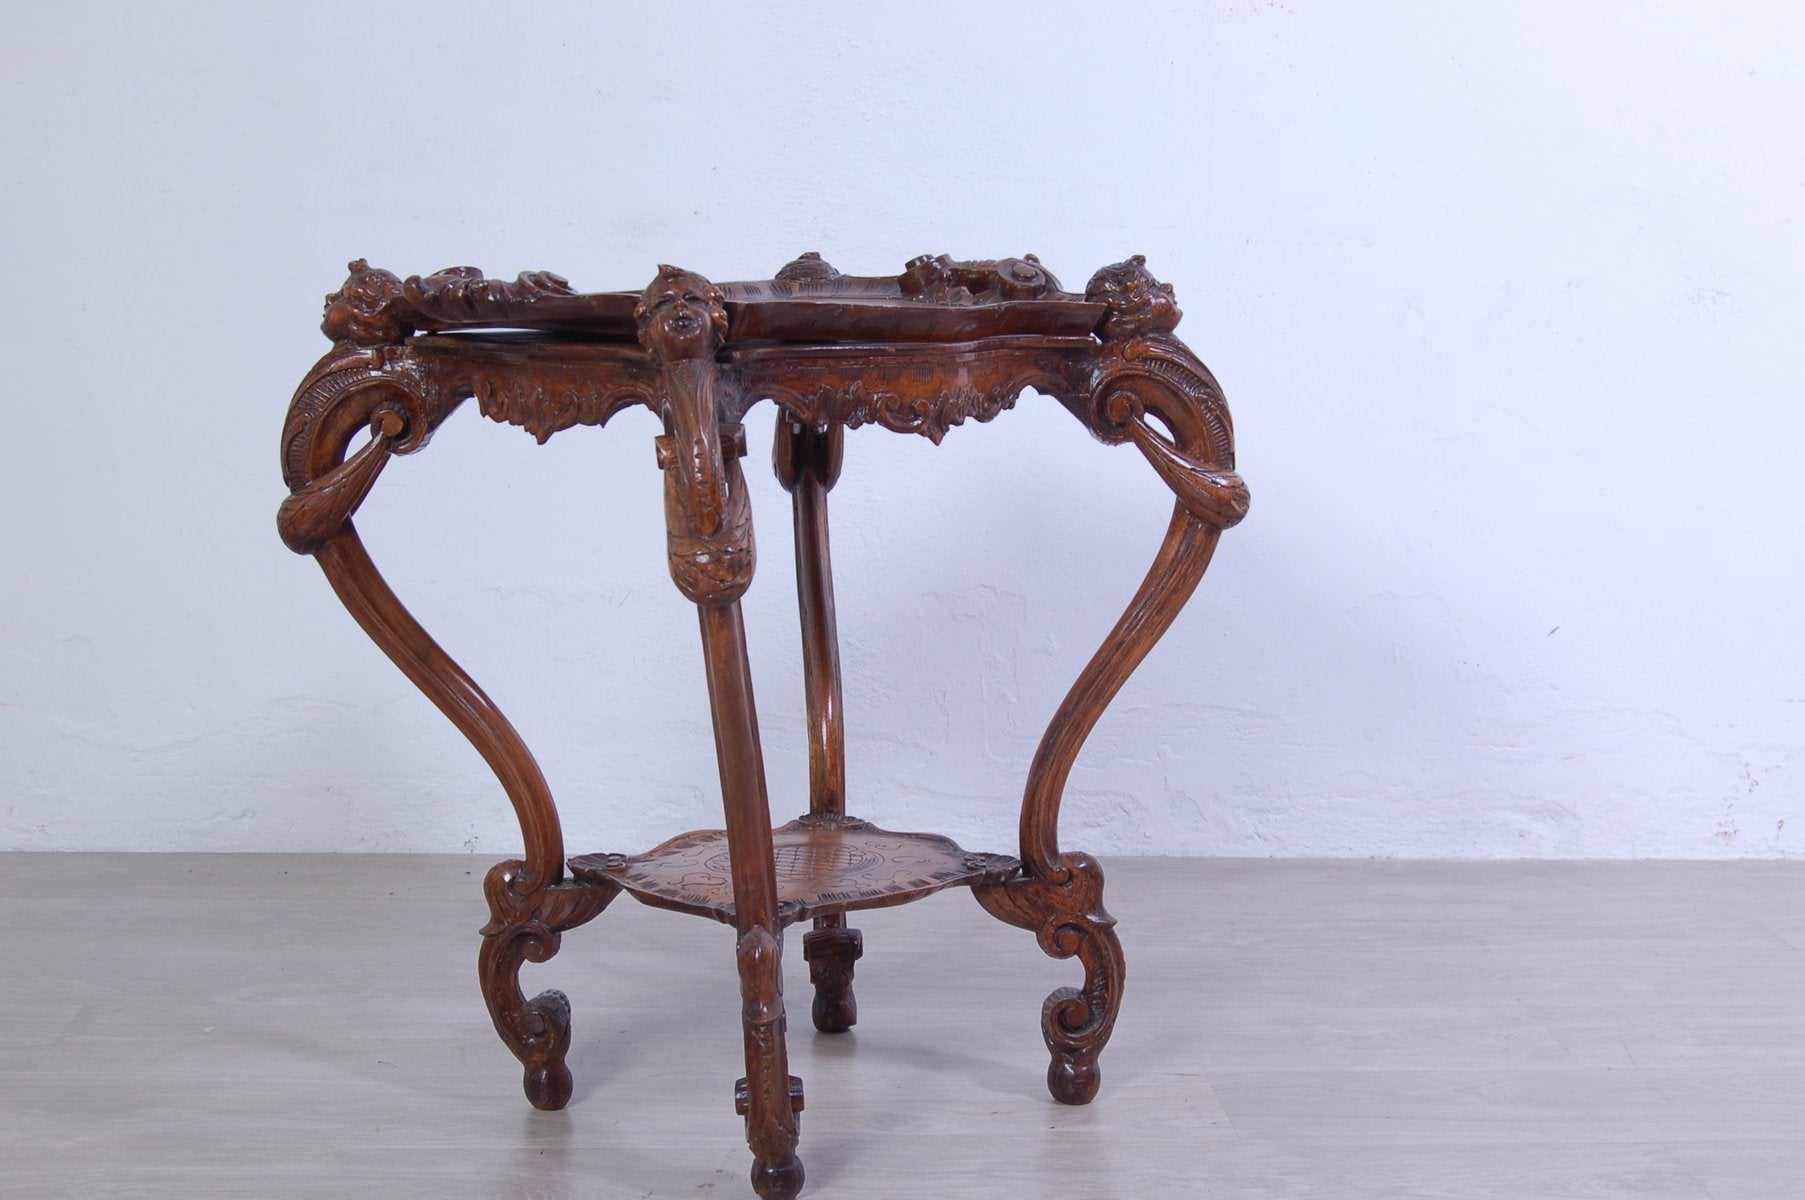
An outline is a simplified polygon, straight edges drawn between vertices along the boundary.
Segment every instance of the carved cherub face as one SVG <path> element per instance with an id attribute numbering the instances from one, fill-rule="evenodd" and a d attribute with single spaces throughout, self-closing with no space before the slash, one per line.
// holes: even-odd
<path id="1" fill-rule="evenodd" d="M 665 265 L 645 292 L 634 310 L 641 342 L 668 360 L 700 357 L 712 354 L 725 339 L 728 320 L 720 289 L 698 274 Z"/>
<path id="2" fill-rule="evenodd" d="M 403 282 L 391 272 L 370 267 L 365 260 L 359 259 L 349 264 L 349 277 L 339 290 L 327 296 L 322 329 L 333 341 L 347 340 L 364 346 L 398 342 L 414 329 L 401 310 Z"/>

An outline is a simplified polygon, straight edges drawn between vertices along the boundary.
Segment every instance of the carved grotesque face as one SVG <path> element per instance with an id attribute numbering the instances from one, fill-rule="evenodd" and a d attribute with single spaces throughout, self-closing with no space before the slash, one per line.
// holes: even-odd
<path id="1" fill-rule="evenodd" d="M 1125 338 L 1151 333 L 1169 332 L 1176 327 L 1181 316 L 1171 285 L 1160 282 L 1146 270 L 1144 256 L 1136 255 L 1126 261 L 1103 268 L 1095 274 L 1086 289 L 1086 299 L 1107 304 L 1110 310 L 1104 324 L 1105 333 L 1112 337 Z"/>
<path id="2" fill-rule="evenodd" d="M 339 290 L 327 296 L 322 329 L 333 341 L 347 340 L 364 345 L 398 342 L 414 329 L 402 310 L 403 281 L 390 272 L 369 267 L 365 260 L 359 259 L 349 264 L 349 277 Z"/>
<path id="3" fill-rule="evenodd" d="M 661 266 L 659 274 L 645 292 L 634 310 L 641 342 L 667 359 L 694 358 L 712 354 L 726 337 L 727 319 L 721 291 L 700 275 L 668 266 Z"/>

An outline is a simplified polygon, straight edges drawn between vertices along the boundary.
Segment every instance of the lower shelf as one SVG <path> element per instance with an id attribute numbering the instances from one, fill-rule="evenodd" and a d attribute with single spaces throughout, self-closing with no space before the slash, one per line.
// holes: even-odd
<path id="1" fill-rule="evenodd" d="M 1019 859 L 1003 855 L 967 852 L 943 835 L 887 832 L 855 817 L 807 816 L 773 830 L 774 855 L 781 920 L 786 924 L 816 916 L 905 903 L 948 887 L 1004 880 L 1020 871 Z M 641 855 L 591 854 L 570 859 L 570 874 L 580 882 L 616 884 L 645 904 L 711 917 L 729 924 L 735 921 L 730 856 L 725 831 L 707 830 L 682 834 Z"/>

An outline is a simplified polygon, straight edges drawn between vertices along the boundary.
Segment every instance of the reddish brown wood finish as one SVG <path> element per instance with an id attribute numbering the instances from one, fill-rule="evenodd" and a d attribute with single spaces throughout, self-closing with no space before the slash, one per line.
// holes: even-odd
<path id="1" fill-rule="evenodd" d="M 780 414 L 773 442 L 774 471 L 792 497 L 810 763 L 810 816 L 843 816 L 846 810 L 842 692 L 827 521 L 827 494 L 839 477 L 843 454 L 843 427 L 834 424 L 814 429 Z M 815 993 L 810 1015 L 821 1032 L 844 1032 L 857 1023 L 857 1004 L 852 989 L 855 961 L 863 955 L 862 933 L 847 926 L 843 912 L 816 915 L 813 930 L 804 937 L 804 952 Z M 820 257 L 799 259 L 811 270 Z"/>
<path id="2" fill-rule="evenodd" d="M 694 273 L 663 266 L 643 293 L 580 294 L 546 271 L 496 282 L 467 267 L 404 280 L 359 261 L 328 303 L 323 327 L 335 345 L 299 386 L 282 435 L 287 497 L 277 525 L 290 548 L 314 556 L 353 618 L 485 756 L 520 818 L 525 854 L 490 871 L 478 978 L 498 1032 L 524 1065 L 526 1094 L 539 1108 L 561 1108 L 571 1096 L 569 1002 L 555 990 L 527 1000 L 517 981 L 521 963 L 551 958 L 563 932 L 596 917 L 622 889 L 649 903 L 712 916 L 735 925 L 747 1075 L 734 1088 L 753 1154 L 752 1187 L 765 1199 L 794 1197 L 804 1181 L 796 1151 L 803 1086 L 788 1073 L 781 960 L 785 925 L 813 917 L 805 942 L 819 1030 L 843 1031 L 857 1020 L 850 982 L 863 939 L 844 923 L 848 910 L 903 902 L 948 886 L 969 886 L 988 912 L 1035 935 L 1047 954 L 1080 961 L 1083 986 L 1056 990 L 1042 1008 L 1050 1093 L 1067 1104 L 1090 1101 L 1121 998 L 1125 966 L 1096 860 L 1058 844 L 1059 803 L 1073 762 L 1108 703 L 1169 626 L 1202 577 L 1221 531 L 1245 515 L 1248 493 L 1234 470 L 1232 426 L 1215 379 L 1172 333 L 1180 316 L 1170 287 L 1152 278 L 1138 257 L 1097 272 L 1082 296 L 1067 293 L 1033 256 L 982 263 L 922 255 L 894 277 L 845 277 L 811 253 L 764 282 L 715 285 Z M 840 471 L 843 429 L 873 424 L 938 440 L 965 420 L 994 420 L 1027 387 L 1056 397 L 1102 442 L 1136 446 L 1177 500 L 1165 540 L 1141 588 L 1058 709 L 1030 766 L 1021 815 L 1019 857 L 967 853 L 938 835 L 891 834 L 846 816 L 844 732 L 826 498 Z M 646 854 L 572 858 L 567 880 L 559 818 L 538 764 L 498 709 L 420 627 L 389 589 L 360 544 L 351 520 L 391 456 L 418 451 L 440 423 L 470 396 L 490 419 L 523 427 L 541 441 L 573 425 L 599 425 L 632 404 L 658 412 L 670 572 L 680 592 L 697 606 L 726 828 L 681 836 Z M 745 410 L 767 396 L 780 406 L 773 467 L 793 500 L 810 762 L 809 814 L 773 833 L 740 602 L 757 566 L 750 503 L 742 468 Z"/>
<path id="3" fill-rule="evenodd" d="M 944 835 L 889 832 L 857 818 L 827 813 L 803 816 L 776 829 L 771 833 L 780 924 L 837 916 L 853 911 L 899 905 L 949 887 L 999 882 L 1019 874 L 1020 860 L 1006 855 L 966 852 Z M 574 880 L 618 887 L 646 904 L 738 924 L 730 841 L 722 830 L 700 830 L 679 835 L 640 855 L 598 854 L 573 857 L 568 864 Z"/>

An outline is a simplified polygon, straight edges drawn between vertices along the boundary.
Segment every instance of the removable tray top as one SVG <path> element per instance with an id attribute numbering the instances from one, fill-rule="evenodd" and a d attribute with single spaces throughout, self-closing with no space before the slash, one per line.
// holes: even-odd
<path id="1" fill-rule="evenodd" d="M 820 343 L 956 342 L 1015 335 L 1083 337 L 1098 330 L 1108 310 L 1103 302 L 1065 291 L 1034 255 L 989 261 L 956 261 L 945 255 L 916 257 L 897 276 L 845 276 L 810 251 L 788 264 L 772 280 L 717 284 L 728 317 L 727 344 L 767 341 Z M 337 340 L 357 321 L 392 323 L 404 333 L 486 329 L 512 329 L 567 333 L 600 340 L 637 341 L 635 309 L 643 294 L 638 291 L 582 293 L 551 271 L 524 272 L 512 281 L 486 278 L 476 267 L 456 267 L 404 280 L 357 260 L 343 289 L 329 297 L 324 330 Z"/>

